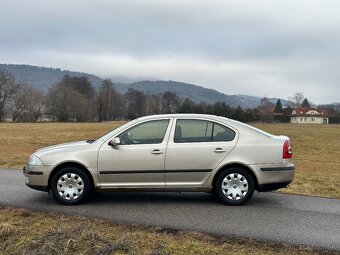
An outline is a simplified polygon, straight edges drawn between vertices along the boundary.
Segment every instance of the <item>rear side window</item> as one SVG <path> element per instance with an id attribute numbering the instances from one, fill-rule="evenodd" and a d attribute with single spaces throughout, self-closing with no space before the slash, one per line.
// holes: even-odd
<path id="1" fill-rule="evenodd" d="M 224 126 L 210 121 L 202 120 L 182 120 L 178 119 L 176 123 L 174 138 L 174 142 L 177 143 L 203 142 L 213 142 L 230 141 L 234 139 L 235 135 L 234 131 Z"/>
<path id="2" fill-rule="evenodd" d="M 231 141 L 233 140 L 235 136 L 235 132 L 232 130 L 222 125 L 215 123 L 213 123 L 213 132 L 212 141 L 216 142 L 223 141 Z"/>

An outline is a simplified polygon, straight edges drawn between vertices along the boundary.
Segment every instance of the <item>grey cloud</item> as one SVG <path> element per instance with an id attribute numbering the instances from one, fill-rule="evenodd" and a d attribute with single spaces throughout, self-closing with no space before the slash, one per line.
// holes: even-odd
<path id="1" fill-rule="evenodd" d="M 227 93 L 247 93 L 251 94 L 286 97 L 298 90 L 304 90 L 306 96 L 318 103 L 334 101 L 340 101 L 337 91 L 339 77 L 337 67 L 339 65 L 340 19 L 338 12 L 340 5 L 339 1 L 312 1 L 308 0 L 296 1 L 275 1 L 263 0 L 254 2 L 217 0 L 210 1 L 190 0 L 143 0 L 139 1 L 125 0 L 116 1 L 102 0 L 45 1 L 29 0 L 24 2 L 17 0 L 2 0 L 0 14 L 0 56 L 6 62 L 58 66 L 58 67 L 91 72 L 104 76 L 116 75 L 153 77 L 187 81 L 215 88 Z"/>

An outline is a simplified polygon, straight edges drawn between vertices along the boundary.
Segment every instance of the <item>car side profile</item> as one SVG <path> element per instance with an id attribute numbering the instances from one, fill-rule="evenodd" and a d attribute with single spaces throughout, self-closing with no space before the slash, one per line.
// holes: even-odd
<path id="1" fill-rule="evenodd" d="M 25 181 L 26 185 L 34 189 L 51 192 L 54 198 L 61 203 L 67 205 L 79 204 L 87 200 L 94 191 L 180 191 L 215 192 L 222 202 L 229 205 L 241 205 L 247 202 L 253 195 L 254 191 L 270 191 L 285 187 L 293 180 L 295 169 L 292 159 L 292 148 L 288 137 L 272 135 L 261 130 L 240 122 L 219 116 L 195 114 L 169 114 L 142 117 L 129 122 L 122 126 L 95 140 L 81 141 L 47 147 L 36 151 L 30 156 L 24 169 Z"/>

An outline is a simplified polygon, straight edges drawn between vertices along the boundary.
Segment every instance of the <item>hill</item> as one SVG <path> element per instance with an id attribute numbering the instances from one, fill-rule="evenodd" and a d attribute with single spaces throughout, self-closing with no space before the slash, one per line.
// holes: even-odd
<path id="1" fill-rule="evenodd" d="M 74 72 L 66 70 L 62 70 L 58 68 L 52 68 L 42 67 L 27 65 L 5 64 L 0 64 L 0 69 L 4 70 L 12 74 L 15 78 L 17 82 L 22 83 L 29 84 L 43 90 L 46 90 L 53 85 L 59 82 L 63 77 L 63 76 L 68 75 L 73 77 L 77 77 L 84 76 L 88 77 L 92 84 L 96 87 L 100 86 L 102 79 L 94 75 L 86 73 L 80 72 Z"/>
<path id="2" fill-rule="evenodd" d="M 124 93 L 130 88 L 131 88 L 148 93 L 154 94 L 161 93 L 166 91 L 170 91 L 175 92 L 179 95 L 183 97 L 188 97 L 196 103 L 205 102 L 210 104 L 219 101 L 223 101 L 227 103 L 232 106 L 240 106 L 243 108 L 255 108 L 260 104 L 261 98 L 259 97 L 244 95 L 227 95 L 213 89 L 209 89 L 201 86 L 181 82 L 173 81 L 167 81 L 162 80 L 158 81 L 143 81 L 131 83 L 120 83 L 116 84 L 116 88 L 119 93 Z M 275 104 L 278 98 L 269 98 L 270 101 Z M 282 105 L 287 105 L 288 101 L 281 98 Z"/>
<path id="3" fill-rule="evenodd" d="M 145 93 L 158 94 L 166 91 L 170 91 L 174 92 L 183 98 L 187 97 L 197 103 L 204 102 L 211 104 L 219 101 L 223 101 L 232 106 L 240 106 L 243 108 L 256 108 L 260 103 L 261 98 L 259 97 L 244 95 L 227 95 L 218 91 L 201 86 L 175 81 L 166 81 L 162 80 L 152 81 L 148 80 L 135 82 L 125 83 L 117 82 L 113 77 L 113 82 L 115 82 L 117 91 L 121 93 L 125 93 L 130 88 L 136 89 Z M 15 77 L 18 82 L 29 84 L 45 91 L 54 84 L 60 81 L 65 74 L 73 77 L 87 76 L 95 88 L 99 88 L 102 81 L 100 77 L 87 73 L 64 70 L 57 68 L 50 68 L 27 65 L 5 64 L 0 64 L 0 68 L 11 73 Z M 277 98 L 269 98 L 274 104 L 277 100 Z M 284 106 L 288 102 L 281 99 Z"/>
<path id="4" fill-rule="evenodd" d="M 233 96 L 229 96 L 212 89 L 204 88 L 204 87 L 186 83 L 174 81 L 165 81 L 161 80 L 159 81 L 143 81 L 131 83 L 127 83 L 123 84 L 122 83 L 116 84 L 116 88 L 120 93 L 124 93 L 129 89 L 127 88 L 131 88 L 148 93 L 153 94 L 162 93 L 166 91 L 177 92 L 175 93 L 183 97 L 188 97 L 195 102 L 199 103 L 200 102 L 213 103 L 219 101 L 223 101 L 227 102 L 231 105 L 236 106 L 238 105 L 238 100 L 233 98 Z"/>

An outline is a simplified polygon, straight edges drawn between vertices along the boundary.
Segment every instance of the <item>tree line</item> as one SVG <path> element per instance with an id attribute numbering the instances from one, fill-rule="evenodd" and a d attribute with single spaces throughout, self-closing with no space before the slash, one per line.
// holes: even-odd
<path id="1" fill-rule="evenodd" d="M 6 116 L 10 118 L 14 121 L 23 122 L 32 122 L 40 120 L 45 117 L 49 120 L 62 122 L 73 121 L 81 122 L 88 121 L 100 121 L 127 120 L 153 114 L 180 113 L 199 113 L 212 114 L 229 117 L 241 121 L 255 121 L 259 118 L 257 110 L 248 109 L 244 110 L 240 107 L 232 107 L 224 102 L 218 102 L 214 104 L 200 103 L 196 103 L 189 98 L 183 98 L 173 92 L 169 91 L 157 94 L 147 94 L 131 88 L 124 94 L 118 93 L 112 81 L 107 79 L 103 81 L 98 90 L 95 89 L 87 77 L 71 77 L 67 75 L 62 78 L 60 82 L 50 87 L 46 93 L 29 85 L 16 83 L 14 78 L 10 73 L 0 70 L 0 121 L 4 120 Z"/>
<path id="2" fill-rule="evenodd" d="M 117 92 L 112 81 L 108 79 L 104 80 L 99 88 L 95 89 L 87 77 L 73 77 L 66 75 L 56 84 L 51 87 L 45 92 L 28 85 L 16 83 L 14 78 L 10 73 L 0 70 L 0 121 L 3 121 L 6 117 L 18 122 L 32 122 L 44 120 L 51 121 L 66 122 L 71 121 L 76 122 L 126 120 L 132 119 L 147 115 L 155 114 L 178 113 L 192 113 L 211 114 L 223 116 L 245 122 L 264 121 L 272 121 L 272 118 L 268 118 L 270 110 L 274 105 L 267 98 L 263 98 L 259 107 L 255 109 L 243 109 L 240 107 L 232 107 L 224 102 L 217 102 L 213 104 L 202 103 L 196 103 L 189 98 L 183 98 L 175 93 L 170 91 L 157 94 L 149 94 L 131 88 L 124 94 Z M 282 109 L 281 100 L 275 104 L 275 112 L 281 113 L 287 116 L 287 121 L 292 109 Z"/>

